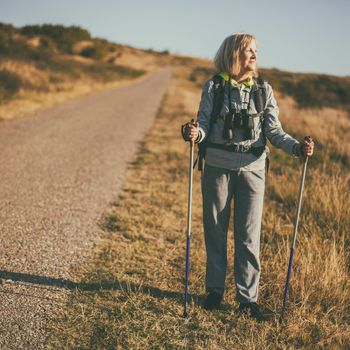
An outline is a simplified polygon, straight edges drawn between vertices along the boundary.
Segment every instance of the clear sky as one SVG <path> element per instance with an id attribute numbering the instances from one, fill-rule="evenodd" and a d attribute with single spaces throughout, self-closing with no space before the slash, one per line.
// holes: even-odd
<path id="1" fill-rule="evenodd" d="M 295 72 L 310 72 L 325 73 L 350 77 L 350 0 L 209 0 L 59 0 L 0 0 L 0 21 L 18 26 L 48 23 L 81 26 L 89 30 L 93 37 L 100 37 L 115 42 L 148 49 L 167 50 L 173 53 L 212 58 L 224 38 L 235 32 L 244 32 L 253 34 L 258 38 L 259 66 L 268 68 L 272 67 Z"/>

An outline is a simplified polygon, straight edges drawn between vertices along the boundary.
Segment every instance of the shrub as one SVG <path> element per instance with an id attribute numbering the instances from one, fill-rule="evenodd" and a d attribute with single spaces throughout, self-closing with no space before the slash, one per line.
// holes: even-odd
<path id="1" fill-rule="evenodd" d="M 90 47 L 87 47 L 81 50 L 80 55 L 84 57 L 90 58 L 94 58 L 96 54 L 96 47 L 92 46 L 88 46 Z"/>
<path id="2" fill-rule="evenodd" d="M 100 60 L 106 55 L 108 48 L 101 45 L 96 45 L 94 46 L 89 46 L 83 49 L 80 53 L 81 56 L 94 59 L 96 60 Z"/>
<path id="3" fill-rule="evenodd" d="M 23 83 L 22 79 L 16 74 L 5 69 L 0 69 L 0 102 L 9 99 L 14 96 L 18 92 L 21 87 Z"/>
<path id="4" fill-rule="evenodd" d="M 26 41 L 20 38 L 14 38 L 5 31 L 0 28 L 0 51 L 3 56 L 10 58 L 22 60 L 27 61 L 45 61 L 49 59 L 52 54 L 52 48 L 47 44 L 46 46 L 37 48 L 31 46 L 26 43 Z"/>
<path id="5" fill-rule="evenodd" d="M 75 43 L 79 41 L 86 40 L 90 40 L 91 36 L 89 32 L 85 29 L 75 26 L 66 27 L 62 25 L 57 25 L 46 24 L 42 25 L 31 25 L 25 26 L 20 29 L 20 34 L 30 37 L 38 35 L 45 36 L 51 38 L 55 43 L 57 47 L 61 52 L 66 53 L 72 53 L 72 48 Z"/>
<path id="6" fill-rule="evenodd" d="M 55 53 L 56 51 L 56 46 L 51 38 L 45 37 L 41 37 L 40 40 L 40 49 L 45 50 L 49 52 Z"/>
<path id="7" fill-rule="evenodd" d="M 12 34 L 16 32 L 16 28 L 10 24 L 0 23 L 0 32 L 1 32 L 7 35 L 7 36 L 11 36 Z"/>
<path id="8" fill-rule="evenodd" d="M 110 53 L 116 51 L 116 47 L 111 45 L 107 40 L 103 39 L 94 39 L 92 45 L 84 48 L 80 53 L 80 55 L 86 57 L 98 60 L 102 60 L 105 57 Z"/>

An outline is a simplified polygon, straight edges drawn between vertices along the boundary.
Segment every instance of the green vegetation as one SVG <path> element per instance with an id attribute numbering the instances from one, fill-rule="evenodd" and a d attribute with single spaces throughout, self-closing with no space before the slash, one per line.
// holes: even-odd
<path id="1" fill-rule="evenodd" d="M 114 44 L 112 44 L 106 40 L 102 39 L 94 39 L 93 44 L 82 49 L 79 54 L 84 57 L 92 58 L 93 59 L 97 60 L 101 60 L 108 55 L 108 53 L 114 52 L 121 46 Z"/>
<path id="2" fill-rule="evenodd" d="M 16 37 L 16 34 L 18 34 L 18 30 L 12 26 L 0 23 L 0 60 L 8 59 L 12 59 L 26 61 L 37 61 L 48 60 L 52 53 L 51 47 L 46 40 L 44 47 L 35 48 L 27 44 L 25 38 L 21 37 Z"/>
<path id="3" fill-rule="evenodd" d="M 152 48 L 148 48 L 150 49 L 146 49 L 145 51 L 156 55 L 170 55 L 170 51 L 167 49 L 166 49 L 162 51 L 156 51 Z"/>
<path id="4" fill-rule="evenodd" d="M 66 27 L 62 25 L 57 25 L 45 24 L 43 25 L 30 25 L 22 27 L 19 31 L 19 33 L 27 37 L 32 37 L 37 36 L 49 38 L 53 41 L 60 52 L 65 53 L 71 54 L 73 49 L 74 44 L 80 41 L 87 40 L 91 40 L 91 36 L 89 32 L 85 29 L 75 26 Z"/>
<path id="5" fill-rule="evenodd" d="M 0 79 L 1 83 L 0 88 L 0 101 L 5 100 L 10 98 L 18 92 L 22 85 L 22 79 L 16 74 L 9 71 L 5 69 L 1 69 L 0 72 Z"/>

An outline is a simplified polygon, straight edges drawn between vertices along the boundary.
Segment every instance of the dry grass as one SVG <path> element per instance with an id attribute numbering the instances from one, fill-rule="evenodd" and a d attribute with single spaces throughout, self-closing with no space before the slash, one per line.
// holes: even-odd
<path id="1" fill-rule="evenodd" d="M 350 166 L 350 145 L 347 141 L 350 137 L 350 120 L 349 115 L 346 111 L 329 108 L 317 109 L 298 109 L 291 97 L 283 97 L 277 93 L 277 97 L 283 115 L 284 125 L 293 133 L 301 137 L 306 134 L 313 135 L 319 151 L 322 156 L 318 160 L 322 159 L 328 162 L 330 157 L 332 158 L 336 157 L 341 158 L 345 165 Z"/>
<path id="2" fill-rule="evenodd" d="M 20 77 L 25 87 L 20 89 L 16 96 L 6 101 L 1 101 L 0 106 L 0 120 L 7 120 L 25 116 L 40 109 L 47 108 L 67 100 L 101 90 L 116 87 L 123 86 L 145 78 L 160 67 L 177 64 L 190 59 L 184 57 L 162 54 L 155 52 L 147 52 L 143 50 L 129 47 L 124 47 L 121 52 L 111 53 L 115 58 L 113 63 L 119 67 L 128 70 L 140 70 L 146 72 L 140 77 L 136 78 L 131 74 L 130 76 L 124 75 L 110 82 L 102 81 L 94 76 L 90 76 L 86 73 L 80 73 L 81 77 L 78 79 L 73 79 L 68 75 L 61 72 L 54 72 L 49 69 L 38 69 L 35 65 L 30 62 L 27 63 L 10 59 L 3 59 L 0 63 L 0 70 L 5 70 L 15 74 Z M 93 59 L 84 57 L 77 55 L 60 55 L 62 61 L 79 63 L 83 66 L 88 66 L 94 63 Z M 80 42 L 81 46 L 77 45 L 77 51 L 91 42 Z M 109 56 L 104 60 L 110 60 Z M 197 61 L 201 63 L 202 59 Z"/>
<path id="3" fill-rule="evenodd" d="M 145 79 L 149 74 L 144 74 L 138 78 L 121 79 L 110 82 L 99 82 L 90 78 L 86 77 L 77 81 L 70 80 L 59 75 L 60 83 L 50 84 L 49 79 L 49 73 L 36 69 L 33 65 L 27 64 L 19 64 L 14 61 L 7 61 L 0 65 L 0 69 L 5 68 L 10 71 L 16 73 L 31 84 L 37 90 L 21 90 L 16 97 L 6 103 L 0 104 L 0 121 L 23 117 L 44 108 L 48 108 L 64 101 L 95 92 L 128 85 L 134 83 L 139 80 Z M 42 93 L 40 90 L 40 86 L 44 87 Z"/>
<path id="4" fill-rule="evenodd" d="M 275 322 L 260 324 L 236 313 L 235 290 L 232 270 L 233 258 L 231 253 L 224 307 L 223 311 L 207 312 L 200 307 L 204 292 L 205 254 L 201 222 L 201 202 L 199 173 L 195 172 L 190 287 L 192 298 L 189 318 L 182 318 L 185 257 L 185 243 L 187 192 L 188 145 L 182 141 L 179 131 L 180 124 L 191 119 L 197 106 L 200 92 L 184 78 L 189 72 L 178 69 L 173 79 L 153 127 L 141 147 L 137 158 L 130 166 L 128 179 L 122 192 L 101 223 L 101 238 L 90 258 L 79 267 L 78 277 L 82 282 L 81 287 L 74 291 L 55 322 L 50 325 L 50 348 L 55 349 L 297 349 L 350 349 L 349 304 L 349 242 L 350 206 L 348 198 L 350 178 L 348 165 L 343 160 L 350 155 L 341 142 L 349 129 L 343 130 L 340 125 L 348 126 L 349 120 L 339 112 L 333 110 L 334 133 L 325 132 L 326 128 L 318 126 L 317 120 L 327 121 L 328 111 L 297 111 L 290 102 L 279 99 L 285 128 L 298 134 L 310 133 L 322 146 L 309 165 L 300 227 L 291 284 L 290 301 L 286 325 Z M 281 306 L 300 172 L 298 161 L 285 155 L 280 150 L 273 149 L 274 157 L 266 191 L 261 248 L 262 272 L 260 288 L 260 300 L 278 314 Z M 229 251 L 233 252 L 233 237 L 230 231 Z M 339 157 L 332 159 L 333 150 Z"/>
<path id="5" fill-rule="evenodd" d="M 41 70 L 37 69 L 34 65 L 27 63 L 17 61 L 8 59 L 4 60 L 0 63 L 0 69 L 4 69 L 13 73 L 17 74 L 24 80 L 34 88 L 40 89 L 43 86 L 47 86 L 49 83 L 49 77 L 47 73 Z"/>
<path id="6" fill-rule="evenodd" d="M 103 89 L 124 85 L 147 73 L 153 72 L 160 67 L 183 64 L 194 59 L 193 58 L 170 55 L 168 51 L 156 52 L 151 49 L 146 50 L 115 44 L 102 39 L 93 39 L 88 31 L 82 28 L 65 27 L 60 25 L 26 26 L 20 29 L 0 22 L 0 29 L 3 45 L 3 54 L 0 58 L 0 120 L 11 119 L 26 115 L 42 108 L 46 108 L 71 98 L 83 95 Z M 197 62 L 202 64 L 203 59 Z"/>

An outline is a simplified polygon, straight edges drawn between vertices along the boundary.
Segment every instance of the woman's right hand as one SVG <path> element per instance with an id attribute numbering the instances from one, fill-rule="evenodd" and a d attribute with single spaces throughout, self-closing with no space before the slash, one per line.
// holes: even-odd
<path id="1" fill-rule="evenodd" d="M 182 126 L 182 135 L 185 141 L 196 141 L 197 138 L 199 133 L 198 128 L 198 122 L 196 122 L 192 121 L 187 123 Z"/>
<path id="2" fill-rule="evenodd" d="M 294 150 L 293 151 L 294 155 L 298 157 L 310 157 L 313 155 L 314 147 L 314 142 L 310 136 L 306 136 L 305 138 L 296 145 Z"/>

